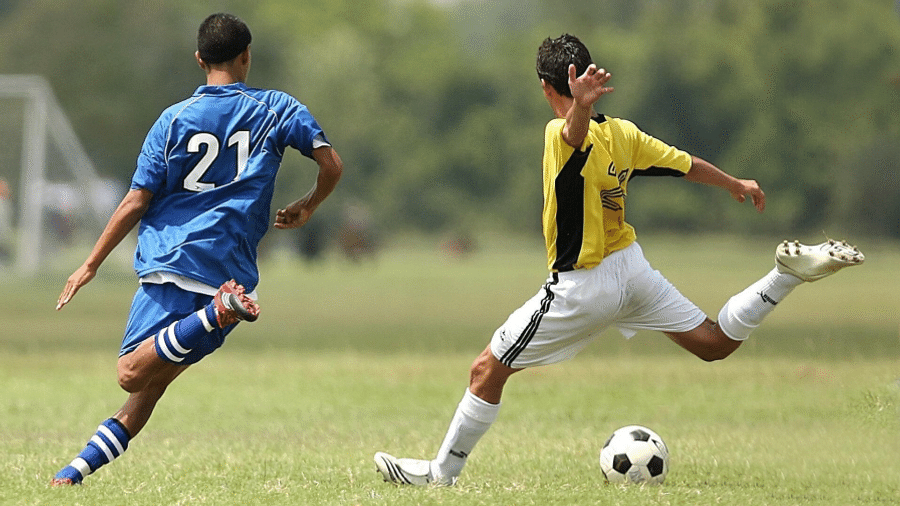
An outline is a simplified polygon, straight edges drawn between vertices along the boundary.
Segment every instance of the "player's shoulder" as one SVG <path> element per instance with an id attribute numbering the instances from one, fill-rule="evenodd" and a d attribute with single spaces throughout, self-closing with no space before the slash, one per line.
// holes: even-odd
<path id="1" fill-rule="evenodd" d="M 299 100 L 289 93 L 275 89 L 246 87 L 242 90 L 246 96 L 275 108 L 301 107 L 305 107 Z"/>
<path id="2" fill-rule="evenodd" d="M 629 141 L 630 142 L 639 142 L 647 136 L 633 121 L 623 118 L 608 116 L 604 116 L 605 121 L 601 122 L 596 128 L 603 136 L 611 139 L 617 142 Z"/>
<path id="3" fill-rule="evenodd" d="M 604 115 L 599 115 L 601 120 L 596 122 L 600 125 L 610 129 L 614 129 L 624 131 L 635 131 L 639 130 L 635 123 L 628 119 Z"/>

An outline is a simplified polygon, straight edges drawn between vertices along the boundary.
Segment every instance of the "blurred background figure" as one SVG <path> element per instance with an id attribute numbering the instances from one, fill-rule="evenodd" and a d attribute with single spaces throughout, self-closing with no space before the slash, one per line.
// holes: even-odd
<path id="1" fill-rule="evenodd" d="M 342 222 L 338 234 L 338 241 L 341 251 L 352 261 L 356 263 L 366 260 L 372 260 L 376 258 L 379 247 L 379 242 L 371 212 L 367 207 L 361 204 L 349 204 L 344 209 Z"/>

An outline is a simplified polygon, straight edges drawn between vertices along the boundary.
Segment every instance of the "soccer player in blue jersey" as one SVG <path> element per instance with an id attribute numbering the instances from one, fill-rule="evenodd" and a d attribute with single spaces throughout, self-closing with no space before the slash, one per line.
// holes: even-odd
<path id="1" fill-rule="evenodd" d="M 291 147 L 317 162 L 319 169 L 317 180 L 308 194 L 275 213 L 275 229 L 302 227 L 339 182 L 344 164 L 305 105 L 283 92 L 251 88 L 245 84 L 251 63 L 251 32 L 236 16 L 218 13 L 205 18 L 199 29 L 196 59 L 206 75 L 206 85 L 199 87 L 191 97 L 166 109 L 147 134 L 130 187 L 84 264 L 70 276 L 59 298 L 56 310 L 62 309 L 95 274 L 106 257 L 137 224 L 139 229 L 134 265 L 141 282 L 131 307 L 117 366 L 119 384 L 129 395 L 125 403 L 112 417 L 102 422 L 83 450 L 53 478 L 52 485 L 79 484 L 88 475 L 121 455 L 146 423 L 169 384 L 190 366 L 220 347 L 239 321 L 254 321 L 260 312 L 254 296 L 258 280 L 257 245 L 268 229 L 274 182 L 286 148 Z"/>
<path id="2" fill-rule="evenodd" d="M 704 361 L 720 360 L 732 354 L 780 301 L 802 283 L 821 279 L 845 267 L 862 263 L 864 256 L 848 244 L 831 241 L 815 246 L 785 243 L 776 249 L 776 268 L 729 300 L 720 311 L 718 323 L 711 320 L 647 262 L 625 217 L 627 183 L 635 176 L 677 176 L 689 181 L 725 189 L 738 203 L 749 200 L 760 213 L 765 209 L 765 196 L 756 181 L 734 178 L 706 161 L 668 145 L 638 130 L 632 122 L 595 113 L 593 106 L 600 97 L 614 90 L 606 86 L 611 76 L 594 64 L 586 47 L 575 36 L 567 35 L 545 40 L 539 49 L 536 68 L 542 90 L 555 116 L 545 128 L 543 167 L 544 198 L 543 225 L 550 275 L 545 285 L 501 326 L 471 366 L 469 386 L 458 405 L 434 460 L 400 459 L 379 451 L 374 462 L 385 480 L 402 485 L 454 485 L 474 447 L 496 419 L 504 386 L 510 375 L 529 367 L 554 364 L 574 357 L 604 329 L 615 326 L 628 338 L 640 330 L 657 330 Z"/>

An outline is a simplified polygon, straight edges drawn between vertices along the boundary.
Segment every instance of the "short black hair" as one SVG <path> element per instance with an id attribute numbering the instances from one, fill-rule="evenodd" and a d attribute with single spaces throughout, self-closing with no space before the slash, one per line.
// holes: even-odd
<path id="1" fill-rule="evenodd" d="M 593 62 L 587 47 L 575 36 L 568 34 L 564 34 L 554 39 L 548 37 L 541 45 L 538 50 L 536 68 L 538 76 L 549 84 L 562 96 L 572 97 L 568 82 L 568 70 L 570 63 L 575 65 L 577 75 L 582 75 Z"/>
<path id="2" fill-rule="evenodd" d="M 234 15 L 223 13 L 216 13 L 207 17 L 199 27 L 197 41 L 199 57 L 208 64 L 216 64 L 230 61 L 245 51 L 252 41 L 252 37 L 249 29 L 243 21 Z"/>

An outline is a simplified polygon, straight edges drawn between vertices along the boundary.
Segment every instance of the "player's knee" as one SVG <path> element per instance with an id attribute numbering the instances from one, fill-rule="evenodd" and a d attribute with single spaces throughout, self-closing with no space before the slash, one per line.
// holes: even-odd
<path id="1" fill-rule="evenodd" d="M 731 353 L 722 353 L 717 350 L 709 351 L 711 350 L 705 350 L 701 352 L 695 352 L 695 355 L 702 360 L 706 362 L 714 362 L 726 358 Z"/>
<path id="2" fill-rule="evenodd" d="M 493 361 L 496 361 L 491 353 L 489 349 L 485 349 L 473 362 L 470 368 L 470 383 L 478 382 L 490 376 L 492 372 Z"/>
<path id="3" fill-rule="evenodd" d="M 511 375 L 519 370 L 511 368 L 501 363 L 492 353 L 488 347 L 484 352 L 476 358 L 471 367 L 470 374 L 469 391 L 483 400 L 487 402 L 495 404 L 499 402 L 506 382 Z"/>
<path id="4" fill-rule="evenodd" d="M 121 388 L 125 391 L 129 393 L 133 393 L 140 390 L 138 383 L 134 374 L 127 372 L 119 371 L 118 378 L 118 383 Z"/>
<path id="5" fill-rule="evenodd" d="M 128 393 L 133 393 L 139 391 L 145 386 L 147 382 L 146 380 L 133 365 L 126 361 L 124 362 L 120 362 L 117 369 L 119 386 Z"/>
<path id="6" fill-rule="evenodd" d="M 725 359 L 729 356 L 742 344 L 738 341 L 727 340 L 729 341 L 715 346 L 706 347 L 700 350 L 694 350 L 694 354 L 699 358 L 707 362 L 712 362 Z"/>

